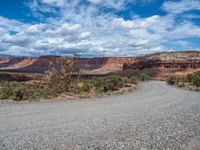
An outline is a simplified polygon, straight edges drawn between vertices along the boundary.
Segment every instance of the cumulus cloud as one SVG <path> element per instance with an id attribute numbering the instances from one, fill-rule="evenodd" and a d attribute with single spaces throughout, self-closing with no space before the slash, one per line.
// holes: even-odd
<path id="1" fill-rule="evenodd" d="M 88 56 L 128 56 L 138 54 L 161 51 L 168 48 L 169 42 L 173 45 L 179 45 L 185 48 L 190 47 L 190 42 L 183 40 L 187 38 L 200 38 L 200 27 L 188 20 L 184 20 L 183 22 L 176 22 L 176 14 L 193 9 L 198 9 L 198 2 L 194 5 L 188 4 L 186 0 L 178 2 L 166 1 L 161 8 L 168 12 L 166 16 L 155 15 L 144 18 L 137 16 L 132 16 L 133 19 L 125 19 L 116 14 L 124 9 L 130 3 L 133 5 L 138 1 L 134 0 L 89 0 L 85 1 L 79 0 L 33 0 L 28 5 L 32 11 L 34 15 L 43 20 L 34 24 L 21 22 L 19 21 L 0 17 L 0 51 L 6 54 L 25 55 L 35 55 L 62 54 L 66 55 L 78 52 L 82 55 Z M 45 16 L 46 13 L 54 14 L 49 17 Z M 176 5 L 178 9 L 173 8 L 173 5 Z M 109 9 L 109 11 L 101 11 L 105 9 Z"/>
<path id="2" fill-rule="evenodd" d="M 117 26 L 122 28 L 125 29 L 140 28 L 146 28 L 153 24 L 157 23 L 157 21 L 159 18 L 159 16 L 155 15 L 157 16 L 154 16 L 143 19 L 139 18 L 141 19 L 128 20 L 126 21 L 122 18 L 118 18 L 114 19 L 113 24 L 113 26 Z"/>
<path id="3" fill-rule="evenodd" d="M 26 32 L 29 33 L 33 33 L 31 34 L 35 33 L 39 33 L 43 31 L 46 25 L 44 24 L 36 24 L 28 26 Z"/>
<path id="4" fill-rule="evenodd" d="M 63 0 L 42 0 L 43 3 L 50 4 L 55 4 L 55 5 L 60 7 L 63 6 L 65 1 Z"/>
<path id="5" fill-rule="evenodd" d="M 87 0 L 90 2 L 96 4 L 98 4 L 102 2 L 102 0 Z"/>
<path id="6" fill-rule="evenodd" d="M 169 1 L 168 1 L 164 3 L 162 8 L 166 11 L 174 14 L 182 13 L 187 11 L 194 10 L 200 10 L 200 1 L 198 0 L 183 0 L 179 2 Z"/>

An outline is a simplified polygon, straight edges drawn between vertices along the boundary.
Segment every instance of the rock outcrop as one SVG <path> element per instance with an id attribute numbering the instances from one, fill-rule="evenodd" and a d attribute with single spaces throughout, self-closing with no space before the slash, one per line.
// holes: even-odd
<path id="1" fill-rule="evenodd" d="M 196 69 L 200 68 L 200 59 L 194 60 L 190 59 L 192 60 L 172 60 L 174 61 L 166 60 L 154 60 L 142 61 L 136 62 L 130 65 L 129 65 L 125 63 L 123 66 L 123 70 L 130 69 L 136 69 L 140 70 L 148 68 L 155 68 L 172 69 Z"/>
<path id="2" fill-rule="evenodd" d="M 150 74 L 148 73 L 155 74 L 159 77 L 169 75 L 169 73 L 178 74 L 184 74 L 191 73 L 199 69 L 200 71 L 200 52 L 196 51 L 186 51 L 184 52 L 159 53 L 155 54 L 147 55 L 140 57 L 109 57 L 87 58 L 79 58 L 76 65 L 80 65 L 82 76 L 100 76 L 115 72 L 116 73 L 128 75 L 133 74 L 136 72 L 140 72 Z M 50 60 L 53 58 L 60 59 L 60 56 L 44 56 L 46 57 L 26 58 L 0 58 L 0 71 L 1 73 L 0 80 L 2 79 L 5 80 L 6 76 L 7 78 L 9 73 L 14 81 L 21 74 L 32 78 L 37 80 L 39 78 L 49 69 L 50 64 Z"/>
<path id="3" fill-rule="evenodd" d="M 132 64 L 127 64 L 126 62 L 123 66 L 123 70 L 131 69 L 136 70 L 141 70 L 149 68 L 154 68 L 167 69 L 171 70 L 172 69 L 180 69 L 178 70 L 185 69 L 196 69 L 200 68 L 200 52 L 178 52 L 174 53 L 164 53 L 149 55 L 142 57 L 137 58 Z"/>
<path id="4" fill-rule="evenodd" d="M 51 59 L 56 57 L 40 57 L 38 58 L 0 58 L 0 71 L 13 72 L 33 73 L 43 73 L 48 70 L 50 62 L 50 58 Z M 122 70 L 124 63 L 132 63 L 134 60 L 134 58 L 130 57 L 129 58 L 125 57 L 100 57 L 98 58 L 79 58 L 77 64 L 78 65 L 80 66 L 81 70 L 85 73 L 107 73 L 113 71 Z M 56 58 L 59 59 L 59 57 Z"/>

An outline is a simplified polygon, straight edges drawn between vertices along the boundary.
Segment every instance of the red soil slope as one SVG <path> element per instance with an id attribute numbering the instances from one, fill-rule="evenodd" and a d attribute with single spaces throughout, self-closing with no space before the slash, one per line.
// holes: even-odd
<path id="1" fill-rule="evenodd" d="M 0 69 L 1 71 L 14 72 L 18 72 L 37 73 L 42 73 L 48 70 L 50 61 L 50 57 L 41 57 L 39 58 L 0 58 Z M 115 57 L 111 58 L 80 58 L 78 62 L 83 72 L 88 73 L 95 73 L 93 72 L 100 73 L 107 73 L 112 71 L 121 70 L 122 70 L 123 64 L 125 63 L 129 63 L 134 61 L 134 58 L 118 58 Z"/>
<path id="2" fill-rule="evenodd" d="M 112 72 L 119 72 L 128 75 L 139 71 L 142 72 L 147 72 L 156 73 L 156 78 L 162 78 L 167 76 L 171 74 L 183 75 L 199 70 L 200 56 L 200 52 L 196 51 L 187 51 L 183 52 L 159 53 L 155 54 L 147 55 L 140 57 L 110 57 L 88 58 L 80 58 L 77 63 L 80 65 L 82 74 L 99 75 L 103 75 Z M 46 57 L 32 58 L 0 58 L 0 73 L 4 72 L 12 74 L 17 73 L 23 73 L 31 75 L 36 74 L 42 74 L 49 69 L 50 60 L 54 56 L 44 56 Z M 197 62 L 196 67 L 188 67 L 186 66 L 193 66 L 187 63 L 192 61 Z"/>
<path id="3" fill-rule="evenodd" d="M 186 75 L 189 73 L 200 70 L 200 52 L 194 51 L 187 51 L 185 52 L 179 52 L 163 53 L 159 53 L 136 58 L 135 62 L 131 64 L 124 64 L 123 69 L 126 72 L 132 73 L 140 71 L 144 71 L 153 72 L 154 70 L 155 76 L 156 78 L 161 79 L 159 78 L 164 78 L 170 75 L 175 74 L 180 76 L 185 75 Z"/>

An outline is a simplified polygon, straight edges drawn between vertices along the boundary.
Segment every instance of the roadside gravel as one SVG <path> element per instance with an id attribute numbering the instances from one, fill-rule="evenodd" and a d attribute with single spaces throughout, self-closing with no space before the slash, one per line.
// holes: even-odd
<path id="1" fill-rule="evenodd" d="M 0 150 L 15 149 L 28 149 L 32 150 L 43 149 L 90 149 L 111 149 L 115 150 L 134 149 L 171 149 L 175 150 L 184 149 L 189 149 L 196 150 L 200 149 L 200 92 L 189 91 L 170 86 L 164 82 L 156 81 L 151 81 L 140 85 L 132 92 L 122 95 L 110 96 L 102 98 L 97 98 L 80 100 L 60 101 L 54 101 L 27 103 L 0 103 Z"/>

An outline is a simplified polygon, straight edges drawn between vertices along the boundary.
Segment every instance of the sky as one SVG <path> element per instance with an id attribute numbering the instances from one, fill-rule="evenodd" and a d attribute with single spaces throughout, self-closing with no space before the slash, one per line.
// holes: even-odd
<path id="1" fill-rule="evenodd" d="M 0 54 L 23 56 L 59 55 L 70 55 L 78 52 L 82 57 L 116 56 L 132 56 L 167 51 L 200 50 L 200 0 L 0 0 Z"/>

